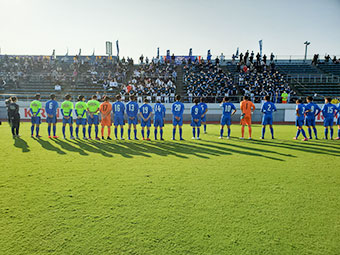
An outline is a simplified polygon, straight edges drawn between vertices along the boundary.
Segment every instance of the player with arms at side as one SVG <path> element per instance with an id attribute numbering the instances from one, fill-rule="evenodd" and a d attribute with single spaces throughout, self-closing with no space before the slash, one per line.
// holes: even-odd
<path id="1" fill-rule="evenodd" d="M 265 100 L 266 102 L 262 105 L 261 110 L 262 114 L 263 112 L 262 123 L 262 135 L 260 138 L 260 139 L 264 139 L 266 125 L 269 125 L 271 133 L 272 139 L 274 139 L 273 121 L 273 117 L 272 113 L 276 111 L 277 111 L 275 104 L 270 101 L 270 96 L 268 95 L 265 96 Z"/>
<path id="2" fill-rule="evenodd" d="M 309 139 L 312 139 L 312 130 L 311 128 L 312 126 L 315 136 L 316 141 L 318 139 L 317 135 L 317 131 L 315 121 L 316 116 L 320 113 L 321 110 L 319 106 L 313 102 L 313 98 L 309 96 L 309 97 L 306 98 L 307 103 L 306 108 L 306 114 L 305 125 L 308 127 Z"/>
<path id="3" fill-rule="evenodd" d="M 163 137 L 163 133 L 164 121 L 166 110 L 164 105 L 159 101 L 158 100 L 154 106 L 154 132 L 155 140 L 157 140 L 157 136 L 158 126 L 160 130 L 160 140 L 164 140 Z"/>
<path id="4" fill-rule="evenodd" d="M 98 138 L 98 133 L 99 117 L 98 115 L 100 104 L 98 100 L 96 95 L 93 95 L 91 101 L 90 99 L 87 103 L 87 109 L 89 114 L 88 119 L 88 139 L 92 140 L 91 135 L 91 133 L 92 125 L 95 125 L 95 138 L 96 140 L 100 140 L 99 136 Z"/>
<path id="5" fill-rule="evenodd" d="M 74 140 L 73 133 L 73 119 L 72 115 L 73 111 L 73 103 L 69 100 L 71 100 L 71 95 L 67 95 L 65 96 L 65 100 L 61 105 L 61 111 L 63 118 L 63 125 L 62 129 L 63 137 L 65 140 L 66 138 L 65 134 L 66 124 L 69 124 L 70 134 L 70 139 Z"/>
<path id="6" fill-rule="evenodd" d="M 34 128 L 36 131 L 36 138 L 40 138 L 41 137 L 39 134 L 39 127 L 41 123 L 41 113 L 42 105 L 40 101 L 40 94 L 36 94 L 35 96 L 35 100 L 31 102 L 30 106 L 31 120 L 32 125 L 31 128 L 31 136 L 33 139 L 34 135 Z"/>
<path id="7" fill-rule="evenodd" d="M 134 129 L 134 139 L 138 141 L 137 134 L 138 114 L 138 111 L 139 107 L 137 102 L 136 101 L 136 97 L 133 95 L 130 96 L 130 100 L 126 105 L 126 111 L 128 118 L 128 140 L 132 139 L 131 138 L 131 125 L 133 125 Z"/>
<path id="8" fill-rule="evenodd" d="M 57 116 L 57 110 L 59 106 L 56 100 L 55 101 L 56 97 L 55 94 L 51 94 L 50 96 L 50 100 L 46 102 L 45 106 L 45 110 L 47 115 L 46 121 L 48 124 L 48 138 L 52 138 L 51 135 L 51 127 L 53 124 L 53 138 L 58 138 L 58 136 L 56 136 L 56 132 Z"/>
<path id="9" fill-rule="evenodd" d="M 18 138 L 21 136 L 19 135 L 20 119 L 19 106 L 17 103 L 17 97 L 13 96 L 12 98 L 11 96 L 11 101 L 8 105 L 8 114 L 9 122 L 10 124 L 13 137 L 14 138 Z"/>
<path id="10" fill-rule="evenodd" d="M 194 101 L 195 105 L 191 107 L 191 123 L 193 135 L 192 139 L 195 139 L 200 140 L 200 134 L 201 118 L 203 114 L 202 109 L 202 107 L 197 103 L 199 103 L 199 99 L 195 98 Z M 196 127 L 197 129 L 197 133 L 196 132 Z M 197 135 L 196 137 L 196 133 Z"/>
<path id="11" fill-rule="evenodd" d="M 249 139 L 253 139 L 251 137 L 252 131 L 251 127 L 252 115 L 255 109 L 255 105 L 248 99 L 250 99 L 249 96 L 245 96 L 244 95 L 243 100 L 240 104 L 240 108 L 242 113 L 241 116 L 241 126 L 242 124 L 241 131 L 241 135 L 242 135 L 241 139 L 244 139 L 244 130 L 246 125 L 248 126 L 249 136 L 248 140 Z"/>
<path id="12" fill-rule="evenodd" d="M 207 133 L 206 128 L 207 130 L 206 120 L 207 122 L 206 117 L 206 115 L 208 111 L 208 107 L 206 103 L 204 102 L 206 101 L 205 98 L 201 97 L 200 100 L 199 106 L 201 107 L 202 116 L 201 117 L 201 124 L 203 124 L 204 130 L 205 135 Z"/>
<path id="13" fill-rule="evenodd" d="M 173 123 L 173 133 L 172 140 L 175 140 L 176 130 L 177 124 L 179 127 L 179 132 L 180 140 L 184 140 L 182 137 L 183 116 L 184 108 L 184 104 L 180 102 L 181 97 L 179 96 L 181 95 L 176 95 L 175 100 L 176 98 L 176 102 L 172 104 Z"/>
<path id="14" fill-rule="evenodd" d="M 227 135 L 227 139 L 230 139 L 231 130 L 230 125 L 231 127 L 231 116 L 235 114 L 236 112 L 236 108 L 234 104 L 229 102 L 229 98 L 225 96 L 220 106 L 222 107 L 222 114 L 220 124 L 221 124 L 220 135 L 219 139 L 223 139 L 224 127 L 226 125 L 227 125 L 228 131 Z"/>
<path id="15" fill-rule="evenodd" d="M 297 99 L 299 100 L 296 100 L 296 120 L 295 124 L 297 128 L 297 132 L 295 137 L 292 139 L 297 140 L 301 132 L 304 137 L 303 141 L 308 141 L 308 139 L 303 128 L 304 123 L 306 106 L 303 104 L 301 99 Z"/>
<path id="16" fill-rule="evenodd" d="M 150 134 L 151 120 L 152 112 L 152 108 L 149 104 L 148 105 L 149 101 L 146 97 L 144 100 L 144 104 L 140 107 L 140 114 L 139 112 L 141 119 L 141 125 L 142 131 L 141 129 L 142 139 L 145 140 L 145 135 L 144 131 L 145 125 L 147 128 L 147 138 L 146 140 L 150 141 L 150 137 L 149 139 Z"/>
<path id="17" fill-rule="evenodd" d="M 333 132 L 334 132 L 333 128 L 334 120 L 334 116 L 335 116 L 337 111 L 337 107 L 335 105 L 331 104 L 332 98 L 325 98 L 325 103 L 323 106 L 321 111 L 324 117 L 324 128 L 325 126 L 324 135 L 324 139 L 328 139 L 328 126 L 330 130 L 330 139 L 333 139 Z"/>
<path id="18" fill-rule="evenodd" d="M 101 121 L 101 126 L 102 124 L 101 133 L 103 141 L 104 139 L 104 129 L 106 125 L 108 129 L 108 133 L 107 140 L 112 140 L 110 136 L 111 132 L 111 127 L 112 123 L 111 118 L 112 105 L 110 103 L 110 98 L 107 96 L 104 97 L 104 102 L 100 105 Z"/>
<path id="19" fill-rule="evenodd" d="M 116 101 L 112 106 L 112 110 L 114 114 L 114 124 L 115 128 L 114 130 L 115 134 L 115 138 L 117 141 L 118 131 L 118 125 L 120 125 L 121 129 L 121 140 L 124 140 L 123 136 L 124 130 L 125 121 L 124 118 L 125 107 L 124 103 L 121 102 L 121 95 L 120 94 L 116 95 Z"/>
<path id="20" fill-rule="evenodd" d="M 85 97 L 81 95 L 78 96 L 78 101 L 75 106 L 75 111 L 77 119 L 76 120 L 76 130 L 75 128 L 76 134 L 76 138 L 79 139 L 79 128 L 81 124 L 83 128 L 82 130 L 83 134 L 83 139 L 86 140 L 87 140 L 86 133 L 87 115 L 86 117 L 87 105 L 85 102 Z"/>

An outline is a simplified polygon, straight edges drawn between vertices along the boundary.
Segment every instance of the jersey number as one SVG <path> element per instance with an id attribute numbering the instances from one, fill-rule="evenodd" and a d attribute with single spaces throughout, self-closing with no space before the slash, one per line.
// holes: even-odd
<path id="1" fill-rule="evenodd" d="M 120 105 L 115 105 L 115 110 L 116 112 L 120 112 Z"/>
<path id="2" fill-rule="evenodd" d="M 229 105 L 228 104 L 225 108 L 225 112 L 229 112 L 227 113 L 231 112 L 231 106 Z"/>
<path id="3" fill-rule="evenodd" d="M 179 112 L 181 109 L 181 105 L 175 105 L 175 111 Z"/>
<path id="4" fill-rule="evenodd" d="M 143 111 L 143 114 L 147 114 L 148 112 L 148 108 L 146 107 L 144 107 L 142 111 Z"/>
<path id="5" fill-rule="evenodd" d="M 129 106 L 129 111 L 134 111 L 134 106 L 135 105 L 131 104 Z"/>

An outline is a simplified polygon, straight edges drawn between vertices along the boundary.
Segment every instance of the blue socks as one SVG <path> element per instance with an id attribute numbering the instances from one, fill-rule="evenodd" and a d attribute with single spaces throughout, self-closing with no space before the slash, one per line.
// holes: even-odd
<path id="1" fill-rule="evenodd" d="M 325 128 L 324 132 L 326 140 L 327 138 L 328 140 L 328 128 Z"/>
<path id="2" fill-rule="evenodd" d="M 48 136 L 51 136 L 51 126 L 48 126 Z"/>
<path id="3" fill-rule="evenodd" d="M 223 137 L 224 129 L 220 129 L 220 137 Z"/>
<path id="4" fill-rule="evenodd" d="M 330 138 L 332 139 L 333 138 L 333 134 L 334 132 L 333 128 L 330 128 Z"/>
<path id="5" fill-rule="evenodd" d="M 197 138 L 199 138 L 200 134 L 200 128 L 197 128 Z"/>
<path id="6" fill-rule="evenodd" d="M 312 131 L 310 127 L 308 129 L 309 138 L 312 139 Z"/>
<path id="7" fill-rule="evenodd" d="M 163 129 L 160 129 L 160 139 L 163 139 Z"/>
<path id="8" fill-rule="evenodd" d="M 78 137 L 79 133 L 79 129 L 78 125 L 75 129 L 76 137 Z"/>
<path id="9" fill-rule="evenodd" d="M 34 133 L 34 125 L 32 125 L 31 128 L 31 134 L 33 137 Z"/>
<path id="10" fill-rule="evenodd" d="M 143 140 L 145 137 L 144 133 L 145 135 L 145 133 L 143 129 L 141 131 L 142 136 Z"/>
<path id="11" fill-rule="evenodd" d="M 232 129 L 228 128 L 228 137 L 230 137 L 231 130 Z"/>
<path id="12" fill-rule="evenodd" d="M 128 129 L 128 139 L 130 139 L 131 129 Z"/>
<path id="13" fill-rule="evenodd" d="M 118 132 L 118 128 L 116 126 L 114 130 L 115 138 L 117 139 Z"/>
<path id="14" fill-rule="evenodd" d="M 316 140 L 317 138 L 317 130 L 315 126 L 313 129 L 315 136 Z"/>
<path id="15" fill-rule="evenodd" d="M 192 128 L 193 137 L 195 138 L 195 127 Z"/>
<path id="16" fill-rule="evenodd" d="M 137 138 L 137 129 L 134 129 L 134 134 L 136 140 Z"/>
<path id="17" fill-rule="evenodd" d="M 175 139 L 176 129 L 177 128 L 173 128 L 173 139 Z"/>
<path id="18" fill-rule="evenodd" d="M 63 126 L 62 129 L 63 136 L 65 137 L 65 126 Z"/>
<path id="19" fill-rule="evenodd" d="M 149 138 L 150 134 L 150 130 L 148 128 L 147 133 L 147 138 Z"/>
<path id="20" fill-rule="evenodd" d="M 265 127 L 262 127 L 262 138 L 264 138 L 265 132 Z"/>
<path id="21" fill-rule="evenodd" d="M 96 139 L 98 136 L 98 132 L 99 130 L 97 124 L 95 127 L 95 131 Z"/>
<path id="22" fill-rule="evenodd" d="M 56 136 L 56 125 L 53 125 L 53 135 Z"/>
<path id="23" fill-rule="evenodd" d="M 157 140 L 157 129 L 155 128 L 154 132 L 155 140 Z"/>
<path id="24" fill-rule="evenodd" d="M 123 138 L 124 130 L 124 128 L 121 128 L 121 138 Z"/>
<path id="25" fill-rule="evenodd" d="M 274 130 L 272 126 L 270 129 L 272 137 L 273 140 L 274 138 Z"/>
<path id="26" fill-rule="evenodd" d="M 72 138 L 73 136 L 73 126 L 70 126 L 70 134 Z"/>
<path id="27" fill-rule="evenodd" d="M 204 132 L 206 132 L 206 126 L 208 125 L 204 124 Z"/>
<path id="28" fill-rule="evenodd" d="M 89 125 L 88 128 L 88 135 L 90 139 L 91 137 L 91 133 L 92 125 Z"/>
<path id="29" fill-rule="evenodd" d="M 338 129 L 338 137 L 340 137 L 340 129 Z"/>
<path id="30" fill-rule="evenodd" d="M 180 139 L 184 139 L 182 137 L 182 128 L 179 128 L 179 131 Z"/>
<path id="31" fill-rule="evenodd" d="M 301 130 L 299 129 L 298 129 L 296 134 L 296 138 L 298 138 L 300 134 Z"/>
<path id="32" fill-rule="evenodd" d="M 39 126 L 36 126 L 36 136 L 40 135 L 39 134 L 39 128 L 40 130 Z"/>
<path id="33" fill-rule="evenodd" d="M 306 137 L 307 139 L 305 131 L 302 129 L 301 128 L 301 132 L 305 139 Z"/>
<path id="34" fill-rule="evenodd" d="M 83 127 L 83 137 L 86 137 L 86 129 L 87 128 Z"/>

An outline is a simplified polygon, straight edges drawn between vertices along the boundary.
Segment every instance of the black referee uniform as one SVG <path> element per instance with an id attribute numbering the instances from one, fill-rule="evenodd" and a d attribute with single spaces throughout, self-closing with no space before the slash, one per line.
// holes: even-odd
<path id="1" fill-rule="evenodd" d="M 19 109 L 19 105 L 14 102 L 11 102 L 8 106 L 8 111 L 9 121 L 11 128 L 13 136 L 14 137 L 19 137 L 20 118 Z"/>

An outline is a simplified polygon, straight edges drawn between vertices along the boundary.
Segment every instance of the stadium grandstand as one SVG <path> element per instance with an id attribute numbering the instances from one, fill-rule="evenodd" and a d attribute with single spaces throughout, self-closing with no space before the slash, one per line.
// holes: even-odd
<path id="1" fill-rule="evenodd" d="M 270 95 L 273 101 L 277 103 L 282 103 L 282 93 L 288 93 L 288 104 L 298 97 L 312 95 L 317 99 L 326 96 L 340 97 L 340 61 L 335 58 L 322 60 L 317 59 L 303 60 L 274 59 L 274 54 L 268 61 L 266 56 L 259 58 L 259 53 L 255 56 L 247 51 L 243 56 L 242 52 L 237 59 L 234 54 L 231 59 L 226 59 L 222 56 L 207 60 L 200 56 L 192 56 L 184 58 L 178 61 L 175 56 L 166 56 L 143 61 L 142 55 L 138 65 L 130 58 L 123 58 L 119 60 L 115 57 L 101 56 L 32 56 L 0 55 L 0 94 L 3 99 L 14 94 L 21 100 L 30 99 L 37 93 L 41 94 L 43 101 L 52 92 L 58 95 L 70 94 L 75 97 L 81 93 L 87 98 L 96 93 L 100 98 L 106 95 L 122 94 L 123 100 L 130 94 L 137 94 L 139 103 L 146 97 L 152 102 L 159 100 L 163 102 L 173 102 L 175 94 L 179 94 L 183 97 L 185 102 L 192 102 L 194 97 L 206 97 L 209 103 L 219 102 L 225 96 L 229 96 L 234 101 L 238 101 L 241 95 L 249 95 L 254 102 L 260 102 L 264 95 Z"/>

